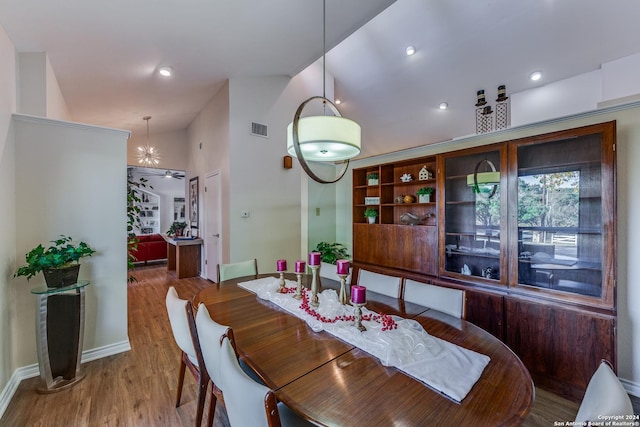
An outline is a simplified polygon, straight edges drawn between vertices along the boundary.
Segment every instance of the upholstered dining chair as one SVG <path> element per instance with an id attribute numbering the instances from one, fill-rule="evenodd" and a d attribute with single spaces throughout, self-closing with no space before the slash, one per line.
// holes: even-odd
<path id="1" fill-rule="evenodd" d="M 297 415 L 282 403 L 278 404 L 275 394 L 267 387 L 251 379 L 240 367 L 235 350 L 230 341 L 229 337 L 225 334 L 222 339 L 220 351 L 220 384 L 225 400 L 225 406 L 231 427 L 242 427 L 246 426 L 259 427 L 300 426 L 308 426 L 312 425 Z"/>
<path id="2" fill-rule="evenodd" d="M 176 407 L 180 406 L 181 397 L 186 368 L 188 368 L 198 383 L 198 390 L 196 420 L 195 425 L 199 427 L 202 420 L 207 387 L 209 382 L 209 376 L 205 367 L 201 351 L 196 328 L 192 304 L 186 300 L 180 299 L 174 287 L 169 288 L 166 297 L 166 305 L 171 327 L 175 341 L 181 351 L 181 356 L 178 380 L 176 403 Z"/>
<path id="3" fill-rule="evenodd" d="M 323 262 L 319 271 L 319 275 L 321 278 L 325 278 L 336 281 L 336 282 L 340 282 L 340 278 L 337 273 L 337 269 L 336 265 L 329 264 Z M 345 282 L 349 286 L 351 279 L 351 268 L 350 270 L 350 274 L 346 277 Z"/>
<path id="4" fill-rule="evenodd" d="M 217 264 L 217 284 L 222 281 L 244 276 L 256 276 L 258 273 L 257 260 L 255 259 L 233 263 L 221 264 Z"/>
<path id="5" fill-rule="evenodd" d="M 600 365 L 589 381 L 587 388 L 576 417 L 575 425 L 587 425 L 587 421 L 602 421 L 604 416 L 615 416 L 634 415 L 632 404 L 629 396 L 620 382 L 617 376 L 612 369 L 608 361 L 602 360 Z"/>
<path id="6" fill-rule="evenodd" d="M 400 298 L 401 294 L 401 290 L 402 278 L 400 277 L 391 276 L 360 269 L 358 272 L 357 283 L 361 286 L 365 286 L 368 290 L 396 298 Z"/>
<path id="7" fill-rule="evenodd" d="M 223 394 L 218 385 L 220 381 L 220 343 L 221 339 L 225 334 L 229 335 L 232 333 L 228 326 L 222 325 L 212 320 L 208 310 L 205 305 L 201 303 L 198 308 L 195 318 L 204 363 L 212 383 L 210 397 L 209 415 L 207 423 L 208 427 L 212 427 L 217 402 L 224 404 Z"/>
<path id="8" fill-rule="evenodd" d="M 465 310 L 465 294 L 464 290 L 453 289 L 440 286 L 422 283 L 410 279 L 406 279 L 404 285 L 404 300 L 410 302 L 431 308 L 459 318 L 464 318 Z"/>

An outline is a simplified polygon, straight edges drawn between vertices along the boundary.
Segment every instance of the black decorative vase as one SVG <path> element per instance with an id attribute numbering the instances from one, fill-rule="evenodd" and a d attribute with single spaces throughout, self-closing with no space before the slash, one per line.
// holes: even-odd
<path id="1" fill-rule="evenodd" d="M 51 269 L 43 270 L 43 273 L 47 287 L 54 288 L 59 288 L 71 285 L 77 283 L 79 272 L 80 264 L 75 264 L 71 266 L 63 268 L 55 269 Z"/>

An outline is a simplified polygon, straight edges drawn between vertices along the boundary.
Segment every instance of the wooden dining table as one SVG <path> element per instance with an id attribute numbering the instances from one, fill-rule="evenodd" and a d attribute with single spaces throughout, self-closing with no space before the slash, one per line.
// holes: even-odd
<path id="1" fill-rule="evenodd" d="M 207 307 L 213 320 L 233 329 L 238 355 L 275 393 L 277 398 L 301 416 L 318 425 L 331 426 L 518 426 L 528 415 L 534 399 L 534 389 L 530 374 L 516 355 L 499 340 L 480 328 L 468 322 L 429 308 L 368 291 L 366 308 L 375 312 L 410 318 L 419 322 L 429 334 L 490 357 L 490 361 L 466 397 L 459 403 L 395 368 L 383 366 L 376 357 L 324 331 L 314 332 L 304 321 L 237 285 L 261 277 L 276 277 L 276 273 L 226 280 L 198 291 L 193 301 L 195 307 L 202 303 Z M 337 289 L 339 283 L 323 278 L 321 287 Z M 308 288 L 311 280 L 308 275 L 302 281 Z M 287 274 L 286 279 L 295 280 L 295 275 Z M 200 343 L 204 346 L 217 343 Z"/>

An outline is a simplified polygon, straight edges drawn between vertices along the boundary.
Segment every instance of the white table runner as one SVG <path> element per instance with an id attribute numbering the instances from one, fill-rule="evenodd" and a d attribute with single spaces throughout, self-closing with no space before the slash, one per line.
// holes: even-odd
<path id="1" fill-rule="evenodd" d="M 243 288 L 257 294 L 258 297 L 272 302 L 304 321 L 316 332 L 324 330 L 378 358 L 383 365 L 397 368 L 457 402 L 462 401 L 480 377 L 490 358 L 486 356 L 430 335 L 423 328 L 421 324 L 414 320 L 392 316 L 397 325 L 397 329 L 383 331 L 381 322 L 372 321 L 362 321 L 368 330 L 361 332 L 349 321 L 322 322 L 301 308 L 301 301 L 293 298 L 291 294 L 278 293 L 279 279 L 275 277 L 267 277 L 237 284 Z M 334 319 L 339 316 L 350 316 L 354 314 L 354 307 L 340 305 L 335 289 L 325 289 L 319 296 L 320 305 L 315 310 L 319 315 L 329 319 Z M 285 283 L 287 288 L 295 288 L 297 283 L 286 279 Z M 363 315 L 373 313 L 363 307 Z"/>

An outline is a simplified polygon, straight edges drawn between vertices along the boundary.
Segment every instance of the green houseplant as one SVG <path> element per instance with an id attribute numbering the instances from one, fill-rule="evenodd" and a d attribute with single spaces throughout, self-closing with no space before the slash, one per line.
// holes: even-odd
<path id="1" fill-rule="evenodd" d="M 368 218 L 369 223 L 373 224 L 378 216 L 378 210 L 373 208 L 368 208 L 364 211 L 364 215 L 367 219 Z"/>
<path id="2" fill-rule="evenodd" d="M 69 285 L 77 282 L 77 278 L 80 265 L 79 260 L 84 257 L 92 256 L 96 251 L 83 242 L 75 244 L 70 236 L 61 235 L 59 239 L 50 242 L 53 244 L 46 248 L 40 244 L 28 252 L 25 257 L 26 265 L 19 267 L 13 277 L 25 276 L 28 280 L 38 273 L 42 271 L 49 287 L 60 287 Z"/>
<path id="3" fill-rule="evenodd" d="M 379 176 L 378 172 L 368 172 L 366 176 L 368 183 L 368 185 L 378 185 Z"/>
<path id="4" fill-rule="evenodd" d="M 342 259 L 349 259 L 349 255 L 346 248 L 343 244 L 337 243 L 319 242 L 313 251 L 317 252 L 321 252 L 321 261 L 331 264 L 336 264 L 337 260 Z"/>
<path id="5" fill-rule="evenodd" d="M 423 187 L 418 190 L 416 194 L 417 194 L 420 203 L 429 203 L 430 201 L 430 196 L 433 192 L 433 188 L 429 187 Z"/>
<path id="6" fill-rule="evenodd" d="M 184 234 L 184 230 L 187 226 L 187 222 L 174 221 L 171 225 L 167 233 L 170 236 L 181 236 Z"/>

